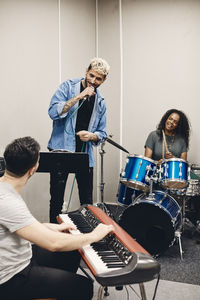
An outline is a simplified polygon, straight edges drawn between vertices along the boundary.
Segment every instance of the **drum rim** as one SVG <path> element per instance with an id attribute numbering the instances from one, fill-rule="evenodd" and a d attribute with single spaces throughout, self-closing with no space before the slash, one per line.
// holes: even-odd
<path id="1" fill-rule="evenodd" d="M 168 162 L 173 161 L 177 161 L 186 162 L 184 163 L 189 164 L 188 161 L 185 160 L 180 158 L 172 158 L 168 159 L 164 159 L 162 163 L 163 164 L 165 162 L 167 162 L 170 161 Z"/>
<path id="2" fill-rule="evenodd" d="M 146 160 L 155 164 L 156 165 L 157 165 L 156 161 L 150 158 L 146 157 L 142 155 L 135 154 L 132 154 L 127 156 L 129 159 L 131 157 L 144 158 L 144 160 Z"/>
<path id="3" fill-rule="evenodd" d="M 181 210 L 180 205 L 178 203 L 175 198 L 168 193 L 164 192 L 166 191 L 156 189 L 156 190 L 153 191 L 153 194 L 159 193 L 164 194 L 168 195 L 166 196 L 172 199 L 172 203 L 174 201 L 177 206 L 181 212 Z M 140 197 L 145 196 L 145 193 L 139 195 L 134 199 L 133 203 L 134 203 L 138 200 L 139 200 Z M 146 200 L 150 202 L 149 203 L 154 202 L 151 200 Z"/>
<path id="4" fill-rule="evenodd" d="M 137 183 L 137 185 L 141 186 L 147 189 L 148 190 L 149 190 L 149 186 L 144 183 L 140 181 L 132 180 L 128 180 L 127 178 L 123 178 L 122 180 L 120 180 L 122 184 L 126 185 L 127 187 L 132 188 L 127 184 L 125 184 L 130 182 L 131 183 Z M 123 179 L 127 179 L 124 183 L 123 180 Z"/>
<path id="5" fill-rule="evenodd" d="M 168 181 L 173 182 L 188 182 L 188 180 L 184 179 L 186 180 L 182 179 L 175 179 L 177 180 L 171 179 L 170 178 L 168 179 L 161 180 L 161 183 L 166 182 L 170 182 Z"/>

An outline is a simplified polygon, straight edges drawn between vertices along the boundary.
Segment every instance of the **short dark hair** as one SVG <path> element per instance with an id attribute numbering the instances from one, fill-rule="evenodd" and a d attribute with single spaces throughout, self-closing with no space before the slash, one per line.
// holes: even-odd
<path id="1" fill-rule="evenodd" d="M 23 176 L 26 172 L 36 164 L 39 156 L 40 146 L 38 142 L 34 139 L 29 136 L 21 138 L 19 138 L 8 144 L 4 152 L 5 166 L 6 170 L 16 176 L 19 177 Z"/>
<path id="2" fill-rule="evenodd" d="M 170 109 L 164 114 L 160 121 L 160 122 L 157 127 L 158 133 L 160 136 L 161 139 L 162 137 L 162 130 L 166 129 L 165 128 L 165 123 L 169 116 L 173 113 L 179 114 L 180 118 L 177 128 L 175 130 L 176 134 L 180 135 L 185 141 L 186 142 L 187 150 L 189 147 L 190 129 L 190 123 L 185 113 L 180 110 L 176 109 Z"/>

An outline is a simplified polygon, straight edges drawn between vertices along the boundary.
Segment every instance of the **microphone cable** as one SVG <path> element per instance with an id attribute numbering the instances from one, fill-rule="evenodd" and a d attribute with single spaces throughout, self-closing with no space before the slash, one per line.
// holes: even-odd
<path id="1" fill-rule="evenodd" d="M 78 110 L 78 108 L 79 110 L 81 106 L 82 106 L 86 99 L 83 98 L 81 103 L 79 105 L 74 111 L 69 118 L 66 119 L 64 130 L 67 134 L 72 135 L 74 135 L 68 132 L 67 131 L 66 129 L 67 125 L 71 119 Z"/>

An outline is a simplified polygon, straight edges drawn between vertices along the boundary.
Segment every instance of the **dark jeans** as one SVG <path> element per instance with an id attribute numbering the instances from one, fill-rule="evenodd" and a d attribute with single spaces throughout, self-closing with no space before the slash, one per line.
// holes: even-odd
<path id="1" fill-rule="evenodd" d="M 23 270 L 8 281 L 0 286 L 0 300 L 27 300 L 37 298 L 55 298 L 59 300 L 77 300 L 81 299 L 88 300 L 92 299 L 93 293 L 93 285 L 92 280 L 84 276 L 76 274 L 80 261 L 80 256 L 78 251 L 66 252 L 50 252 L 33 245 L 33 257 L 31 263 Z"/>
<path id="2" fill-rule="evenodd" d="M 53 223 L 57 223 L 56 217 L 61 213 L 62 208 L 64 200 L 64 196 L 67 179 L 69 174 L 68 172 L 54 171 L 50 173 L 50 193 L 51 197 L 50 202 L 50 222 Z M 77 172 L 76 174 L 76 178 L 78 186 L 79 195 L 80 203 L 81 205 L 86 204 L 92 204 L 93 202 L 92 196 L 93 190 L 93 168 L 89 168 L 89 172 Z"/>

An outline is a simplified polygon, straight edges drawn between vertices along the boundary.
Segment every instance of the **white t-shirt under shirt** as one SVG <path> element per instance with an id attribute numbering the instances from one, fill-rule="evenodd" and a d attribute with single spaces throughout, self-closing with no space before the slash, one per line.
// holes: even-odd
<path id="1" fill-rule="evenodd" d="M 7 281 L 26 267 L 30 262 L 32 256 L 32 252 L 31 243 L 18 236 L 15 232 L 16 231 L 35 222 L 36 220 L 32 215 L 26 205 L 22 198 L 10 184 L 4 182 L 0 182 L 0 285 Z"/>

